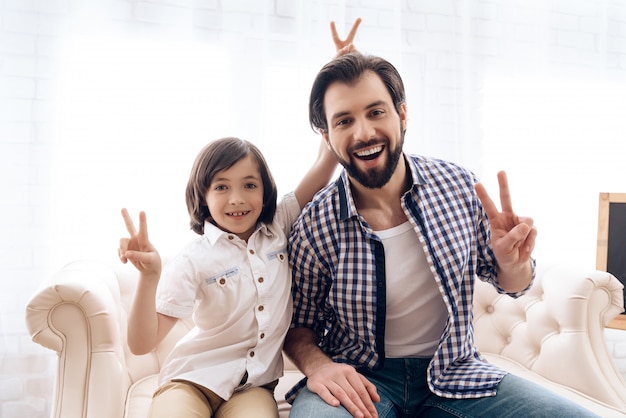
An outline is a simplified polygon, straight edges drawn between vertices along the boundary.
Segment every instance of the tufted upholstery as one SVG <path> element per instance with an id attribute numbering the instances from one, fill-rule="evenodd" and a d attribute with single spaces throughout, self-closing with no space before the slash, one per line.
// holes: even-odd
<path id="1" fill-rule="evenodd" d="M 606 417 L 626 417 L 626 385 L 614 366 L 605 346 L 603 327 L 622 310 L 622 284 L 608 273 L 596 271 L 587 272 L 559 267 L 544 268 L 540 266 L 535 284 L 528 294 L 516 300 L 497 294 L 490 285 L 478 281 L 475 298 L 475 335 L 477 345 L 487 359 L 514 373 L 535 381 L 566 396 Z M 166 338 L 152 353 L 136 357 L 129 352 L 126 342 L 127 309 L 130 305 L 137 275 L 133 267 L 118 265 L 114 267 L 99 262 L 84 260 L 68 264 L 42 286 L 29 301 L 26 311 L 26 322 L 33 341 L 57 352 L 59 357 L 53 402 L 52 418 L 88 418 L 144 417 L 157 382 L 156 376 L 166 356 L 178 339 L 190 329 L 190 322 L 180 321 Z M 288 416 L 288 407 L 283 398 L 284 393 L 301 378 L 300 373 L 287 361 L 285 374 L 275 392 L 282 418 Z"/>
<path id="2" fill-rule="evenodd" d="M 536 282 L 526 295 L 516 300 L 503 295 L 498 295 L 490 285 L 479 282 L 475 294 L 475 335 L 476 345 L 488 360 L 514 373 L 543 384 L 548 380 L 552 389 L 568 397 L 575 398 L 574 393 L 578 392 L 626 412 L 626 386 L 621 376 L 615 368 L 604 341 L 604 326 L 623 309 L 623 297 L 619 297 L 622 287 L 618 280 L 606 272 L 594 271 L 587 273 L 561 266 L 546 267 L 539 265 Z M 574 399 L 590 409 L 595 408 L 588 400 Z"/>

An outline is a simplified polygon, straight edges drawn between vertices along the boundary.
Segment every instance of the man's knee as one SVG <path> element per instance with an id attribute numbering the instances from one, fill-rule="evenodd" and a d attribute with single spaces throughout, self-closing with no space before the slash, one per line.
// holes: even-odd
<path id="1" fill-rule="evenodd" d="M 319 418 L 348 418 L 352 415 L 342 406 L 336 407 L 328 404 L 315 393 L 311 392 L 305 387 L 299 393 L 293 403 L 290 413 L 290 418 L 308 418 L 312 417 Z"/>

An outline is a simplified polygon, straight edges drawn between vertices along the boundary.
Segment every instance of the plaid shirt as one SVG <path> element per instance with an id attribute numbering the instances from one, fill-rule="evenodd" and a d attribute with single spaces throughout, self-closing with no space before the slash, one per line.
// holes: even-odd
<path id="1" fill-rule="evenodd" d="M 294 225 L 289 239 L 293 278 L 294 312 L 292 327 L 306 327 L 313 330 L 323 351 L 335 361 L 372 369 L 381 367 L 385 357 L 384 346 L 386 298 L 385 256 L 382 242 L 358 212 L 352 197 L 345 170 L 338 180 L 317 194 L 313 201 L 307 205 Z M 485 362 L 474 345 L 472 302 L 475 276 L 491 283 L 501 293 L 506 293 L 497 282 L 496 261 L 489 243 L 490 231 L 488 220 L 473 187 L 476 179 L 472 173 L 450 162 L 416 156 L 406 156 L 413 181 L 413 187 L 402 196 L 402 207 L 422 245 L 428 262 L 449 313 L 449 319 L 428 369 L 428 383 L 431 391 L 439 396 L 451 398 L 475 398 L 495 395 L 496 386 L 507 372 Z M 286 395 L 290 402 L 307 381 L 303 380 Z M 509 294 L 516 298 L 525 292 Z"/>

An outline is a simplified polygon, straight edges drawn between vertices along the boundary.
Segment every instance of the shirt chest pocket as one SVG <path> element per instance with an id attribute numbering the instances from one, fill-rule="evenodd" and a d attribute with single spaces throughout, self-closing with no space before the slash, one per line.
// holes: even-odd
<path id="1" fill-rule="evenodd" d="M 204 279 L 204 285 L 209 288 L 217 288 L 214 290 L 223 289 L 237 285 L 242 279 L 241 274 L 239 268 L 235 266 L 219 273 L 208 277 Z"/>
<path id="2" fill-rule="evenodd" d="M 270 262 L 274 262 L 283 263 L 287 262 L 287 253 L 286 248 L 282 248 L 282 249 L 267 253 L 267 261 Z"/>
<path id="3" fill-rule="evenodd" d="M 263 274 L 264 278 L 259 278 L 261 284 L 265 280 L 265 285 L 273 285 L 278 277 L 279 281 L 288 276 L 288 260 L 286 248 L 283 248 L 278 250 L 266 253 L 264 258 L 265 264 L 265 268 Z"/>
<path id="4" fill-rule="evenodd" d="M 254 287 L 249 276 L 244 273 L 236 266 L 205 278 L 203 284 L 201 292 L 206 304 L 211 307 L 212 316 L 219 319 L 223 315 L 229 316 L 236 312 L 237 307 L 253 304 L 255 295 Z"/>

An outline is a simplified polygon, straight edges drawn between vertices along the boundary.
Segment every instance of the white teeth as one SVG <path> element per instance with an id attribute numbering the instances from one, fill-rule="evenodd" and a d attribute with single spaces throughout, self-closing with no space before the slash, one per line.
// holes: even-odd
<path id="1" fill-rule="evenodd" d="M 382 149 L 384 147 L 380 146 L 379 146 L 366 150 L 361 151 L 356 153 L 356 155 L 360 157 L 365 157 L 374 154 L 379 153 Z"/>
<path id="2" fill-rule="evenodd" d="M 228 214 L 231 216 L 242 216 L 246 214 L 246 212 L 232 212 Z"/>

